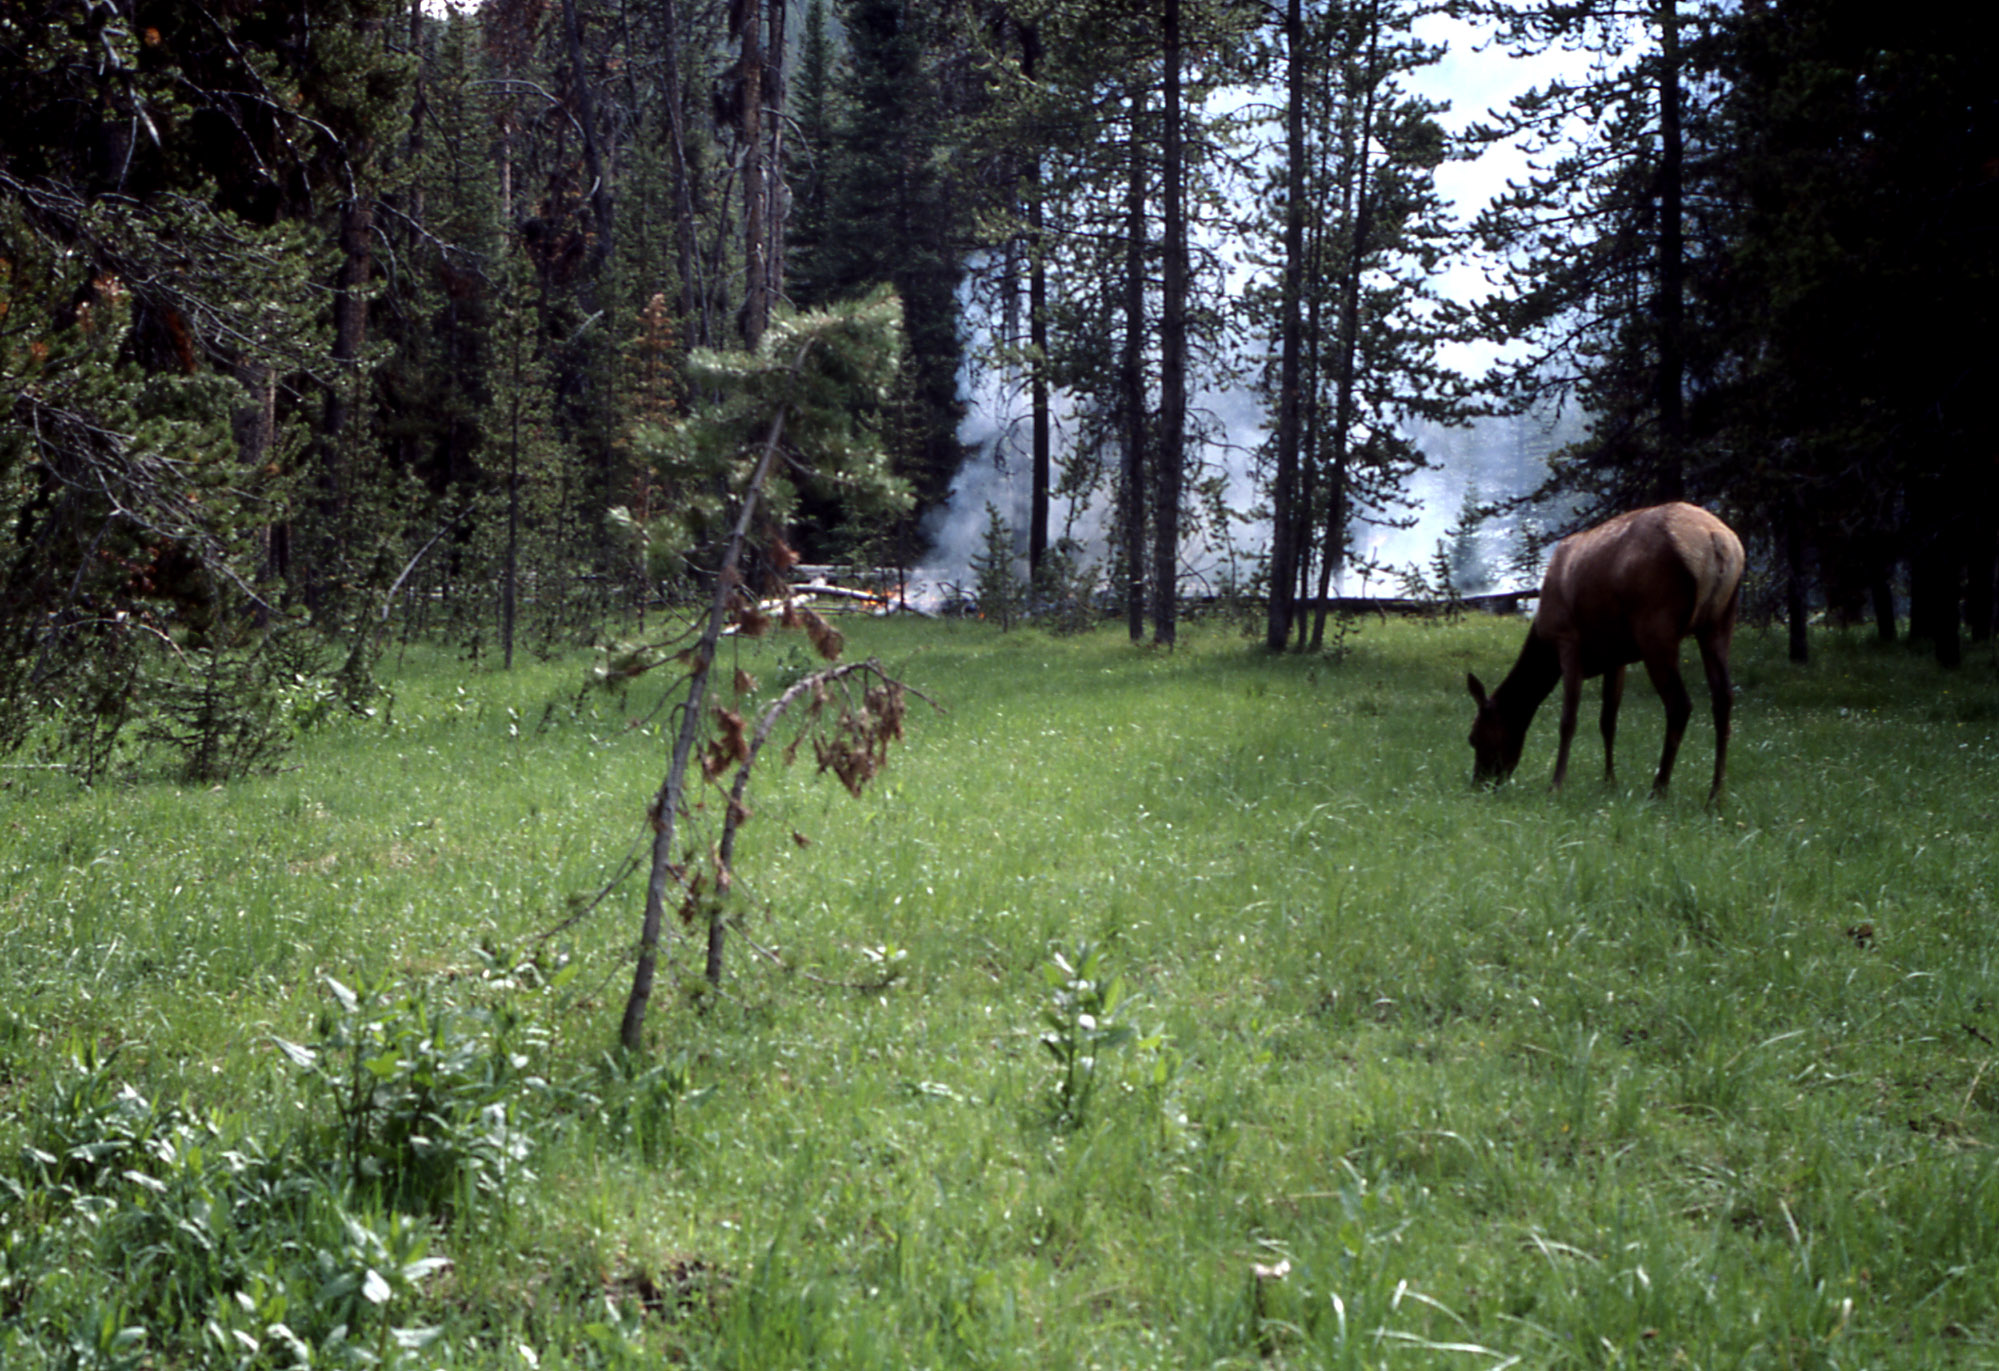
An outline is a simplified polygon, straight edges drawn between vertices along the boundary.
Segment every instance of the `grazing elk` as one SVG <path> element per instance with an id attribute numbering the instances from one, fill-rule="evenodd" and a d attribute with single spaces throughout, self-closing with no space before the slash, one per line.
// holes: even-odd
<path id="1" fill-rule="evenodd" d="M 1715 768 L 1709 804 L 1721 797 L 1733 702 L 1728 653 L 1738 611 L 1744 552 L 1737 535 L 1715 516 L 1691 504 L 1673 503 L 1631 511 L 1561 541 L 1552 554 L 1527 640 L 1509 675 L 1489 695 L 1475 675 L 1467 674 L 1467 686 L 1478 707 L 1470 738 L 1475 755 L 1474 781 L 1497 783 L 1515 770 L 1532 717 L 1558 680 L 1564 685 L 1554 788 L 1563 786 L 1585 677 L 1604 676 L 1601 722 L 1607 781 L 1614 779 L 1613 742 L 1627 664 L 1641 660 L 1665 706 L 1667 728 L 1653 794 L 1665 793 L 1693 705 L 1679 669 L 1679 643 L 1691 635 L 1699 646 L 1711 696 L 1716 732 Z"/>

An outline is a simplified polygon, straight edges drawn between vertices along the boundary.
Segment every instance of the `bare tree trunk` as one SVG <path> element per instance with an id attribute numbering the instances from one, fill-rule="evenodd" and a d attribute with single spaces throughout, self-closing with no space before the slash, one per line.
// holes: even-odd
<path id="1" fill-rule="evenodd" d="M 1045 261 L 1045 212 L 1042 159 L 1038 150 L 1031 153 L 1026 172 L 1028 235 L 1031 455 L 1028 555 L 1030 585 L 1038 584 L 1049 541 L 1052 458 L 1047 375 L 1047 285 Z M 1031 85 L 1036 81 L 1041 45 L 1038 26 L 1028 22 L 1021 27 L 1022 77 Z"/>
<path id="2" fill-rule="evenodd" d="M 1037 155 L 1030 169 L 1029 317 L 1031 433 L 1031 491 L 1028 550 L 1030 583 L 1038 583 L 1049 542 L 1052 475 L 1052 442 L 1049 387 L 1047 378 L 1048 324 L 1047 274 L 1044 253 L 1044 209 L 1040 159 Z"/>
<path id="3" fill-rule="evenodd" d="M 1887 644 L 1897 641 L 1897 614 L 1890 574 L 1892 564 L 1885 558 L 1877 558 L 1869 578 L 1869 590 L 1879 641 Z"/>
<path id="4" fill-rule="evenodd" d="M 790 208 L 790 196 L 784 175 L 787 87 L 785 62 L 788 0 L 769 0 L 767 79 L 765 97 L 769 115 L 770 134 L 767 217 L 766 278 L 767 304 L 771 308 L 784 299 L 785 283 L 786 233 Z"/>
<path id="5" fill-rule="evenodd" d="M 1783 533 L 1786 570 L 1786 607 L 1788 626 L 1788 657 L 1791 662 L 1801 664 L 1809 661 L 1809 643 L 1807 625 L 1807 596 L 1805 542 L 1803 528 L 1803 511 L 1794 499 L 1785 516 Z"/>
<path id="6" fill-rule="evenodd" d="M 1658 0 L 1661 51 L 1660 100 L 1660 161 L 1658 175 L 1660 230 L 1656 309 L 1658 336 L 1657 401 L 1662 462 L 1655 494 L 1660 501 L 1681 499 L 1685 491 L 1684 456 L 1684 372 L 1683 335 L 1685 266 L 1683 240 L 1683 145 L 1677 0 Z"/>
<path id="7" fill-rule="evenodd" d="M 1302 396 L 1300 468 L 1301 475 L 1296 544 L 1299 554 L 1298 592 L 1302 597 L 1317 587 L 1316 611 L 1309 616 L 1302 611 L 1297 615 L 1299 646 L 1304 648 L 1309 630 L 1309 650 L 1318 651 L 1323 645 L 1330 560 L 1321 560 L 1314 571 L 1313 511 L 1318 507 L 1320 474 L 1324 466 L 1324 410 L 1320 395 L 1325 337 L 1323 290 L 1312 291 L 1305 324 L 1305 361 L 1301 383 Z M 1314 170 L 1317 188 L 1333 186 L 1330 164 L 1334 151 L 1330 130 L 1331 98 L 1322 101 L 1322 125 L 1316 130 L 1319 154 Z M 1313 280 L 1322 276 L 1326 252 L 1326 215 L 1317 212 L 1310 216 L 1307 267 Z M 1330 557 L 1333 550 L 1327 549 L 1321 556 Z"/>
<path id="8" fill-rule="evenodd" d="M 1321 641 L 1332 577 L 1345 555 L 1350 440 L 1354 414 L 1360 323 L 1360 291 L 1374 211 L 1370 183 L 1372 127 L 1379 82 L 1376 68 L 1379 34 L 1379 0 L 1370 5 L 1368 40 L 1359 123 L 1353 141 L 1354 161 L 1349 219 L 1351 242 L 1341 278 L 1336 340 L 1334 413 L 1331 431 L 1330 489 L 1320 569 L 1320 590 L 1315 642 Z"/>
<path id="9" fill-rule="evenodd" d="M 337 445 L 350 417 L 345 381 L 361 359 L 366 343 L 367 305 L 366 292 L 372 269 L 373 198 L 357 188 L 341 206 L 338 234 L 341 259 L 336 279 L 333 307 L 334 331 L 331 356 L 336 365 L 337 378 L 328 393 L 322 423 L 323 452 L 322 489 L 336 507 L 345 498 L 345 479 L 338 467 Z"/>
<path id="10" fill-rule="evenodd" d="M 762 0 L 739 0 L 741 54 L 739 68 L 741 87 L 737 132 L 743 167 L 742 176 L 745 290 L 740 326 L 745 346 L 754 352 L 767 326 L 770 312 L 767 231 L 768 185 L 762 127 L 764 93 L 763 16 Z"/>
<path id="11" fill-rule="evenodd" d="M 520 444 L 518 402 L 516 400 L 510 450 L 507 488 L 508 494 L 506 550 L 504 563 L 501 608 L 501 629 L 503 668 L 510 671 L 512 666 L 518 606 Z"/>
<path id="12" fill-rule="evenodd" d="M 1288 647 L 1296 602 L 1300 438 L 1302 313 L 1306 204 L 1304 118 L 1306 67 L 1303 58 L 1302 0 L 1289 0 L 1284 19 L 1287 57 L 1285 254 L 1280 304 L 1280 362 L 1276 464 L 1272 497 L 1273 508 L 1266 646 L 1275 653 Z"/>
<path id="13" fill-rule="evenodd" d="M 1995 628 L 1995 590 L 1999 588 L 1999 525 L 1995 525 L 1993 507 L 1989 501 L 1980 501 L 1977 510 L 1969 516 L 1972 525 L 1967 556 L 1966 614 L 1970 639 L 1975 645 L 1991 641 Z"/>
<path id="14" fill-rule="evenodd" d="M 304 549 L 292 546 L 294 557 L 303 554 L 302 586 L 307 602 L 317 610 L 328 587 L 328 568 L 322 563 L 335 545 L 348 497 L 349 476 L 344 467 L 352 398 L 358 397 L 361 378 L 361 362 L 366 342 L 367 288 L 372 271 L 373 198 L 355 187 L 341 206 L 338 230 L 340 257 L 332 303 L 334 330 L 331 350 L 332 372 L 326 391 L 316 445 L 315 479 L 318 527 Z"/>
<path id="15" fill-rule="evenodd" d="M 602 151 L 594 101 L 587 70 L 575 0 L 563 0 L 564 31 L 586 167 L 593 181 L 590 197 L 594 235 L 583 271 L 586 299 L 595 300 L 595 287 L 612 250 L 614 223 L 613 188 Z"/>
<path id="16" fill-rule="evenodd" d="M 1320 555 L 1316 607 L 1311 646 L 1314 651 L 1323 647 L 1325 623 L 1329 613 L 1332 575 L 1345 556 L 1345 532 L 1347 520 L 1346 473 L 1343 465 L 1335 464 L 1329 476 L 1324 541 Z"/>
<path id="17" fill-rule="evenodd" d="M 1123 472 L 1124 478 L 1123 534 L 1127 576 L 1127 620 L 1131 642 L 1142 642 L 1146 601 L 1146 532 L 1148 450 L 1146 390 L 1144 368 L 1147 215 L 1143 130 L 1146 99 L 1143 84 L 1135 84 L 1131 96 L 1124 303 L 1125 327 L 1121 363 L 1121 392 L 1124 434 Z"/>
<path id="18" fill-rule="evenodd" d="M 423 41 L 423 0 L 410 0 L 409 21 L 409 43 L 413 70 L 410 127 L 407 142 L 409 166 L 420 171 L 425 142 L 427 111 L 426 65 Z M 425 211 L 422 175 L 411 176 L 408 208 L 410 224 L 409 239 L 413 247 L 420 238 Z"/>
<path id="19" fill-rule="evenodd" d="M 663 78 L 661 97 L 667 118 L 670 157 L 674 176 L 674 234 L 680 279 L 678 314 L 687 321 L 692 346 L 707 346 L 711 340 L 705 312 L 705 292 L 701 286 L 695 212 L 684 125 L 683 94 L 681 84 L 681 47 L 677 0 L 664 0 L 660 8 Z"/>
<path id="20" fill-rule="evenodd" d="M 1186 308 L 1188 288 L 1183 130 L 1181 0 L 1165 0 L 1163 27 L 1164 103 L 1163 171 L 1163 226 L 1164 246 L 1161 333 L 1161 418 L 1154 506 L 1154 643 L 1171 647 L 1176 641 L 1180 504 L 1184 479 L 1186 398 Z"/>

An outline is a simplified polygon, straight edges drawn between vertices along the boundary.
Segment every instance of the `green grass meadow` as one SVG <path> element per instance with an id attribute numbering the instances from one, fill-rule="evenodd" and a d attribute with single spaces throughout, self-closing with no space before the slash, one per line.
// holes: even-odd
<path id="1" fill-rule="evenodd" d="M 1988 646 L 1951 674 L 1906 651 L 1821 633 L 1810 666 L 1786 663 L 1781 629 L 1739 635 L 1735 742 L 1726 804 L 1703 808 L 1713 743 L 1701 686 L 1672 796 L 1648 798 L 1662 722 L 1651 688 L 1635 676 L 1624 705 L 1620 785 L 1604 787 L 1591 686 L 1567 791 L 1550 795 L 1555 705 L 1543 708 L 1516 780 L 1494 793 L 1469 788 L 1467 668 L 1494 682 L 1517 652 L 1523 621 L 1363 622 L 1342 657 L 1272 658 L 1222 623 L 1195 624 L 1176 652 L 1133 648 L 1115 625 L 1070 639 L 973 623 L 849 620 L 847 657 L 875 656 L 943 709 L 912 700 L 905 740 L 862 798 L 770 749 L 759 765 L 730 898 L 741 923 L 720 995 L 702 992 L 698 941 L 676 929 L 637 1059 L 613 1051 L 640 917 L 640 877 L 589 903 L 645 841 L 672 720 L 654 683 L 585 694 L 589 655 L 499 672 L 442 654 L 389 657 L 378 711 L 308 733 L 276 775 L 197 790 L 160 781 L 86 791 L 55 772 L 0 771 L 0 1365 L 7 1367 L 1978 1367 L 1999 1364 L 1999 686 Z M 724 649 L 769 699 L 808 663 L 783 635 Z"/>

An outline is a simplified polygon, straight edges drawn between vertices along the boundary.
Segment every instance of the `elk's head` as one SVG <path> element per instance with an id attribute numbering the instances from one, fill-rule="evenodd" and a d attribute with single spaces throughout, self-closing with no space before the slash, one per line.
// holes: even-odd
<path id="1" fill-rule="evenodd" d="M 1478 708 L 1469 737 L 1474 754 L 1474 785 L 1496 785 L 1509 777 L 1517 765 L 1524 745 L 1525 729 L 1513 727 L 1503 715 L 1496 698 L 1490 697 L 1476 675 L 1467 673 L 1467 687 Z"/>

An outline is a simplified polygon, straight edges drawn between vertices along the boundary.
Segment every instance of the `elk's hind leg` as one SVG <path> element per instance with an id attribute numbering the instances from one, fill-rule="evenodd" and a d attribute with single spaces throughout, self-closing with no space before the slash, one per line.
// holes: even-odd
<path id="1" fill-rule="evenodd" d="M 1600 719 L 1600 730 L 1603 741 L 1606 785 L 1615 784 L 1614 759 L 1614 743 L 1618 715 L 1625 682 L 1625 666 L 1619 665 L 1605 671 L 1603 678 L 1603 692 Z"/>
<path id="2" fill-rule="evenodd" d="M 1701 636 L 1698 641 L 1710 694 L 1716 735 L 1715 769 L 1708 802 L 1711 806 L 1719 801 L 1724 787 L 1727 751 L 1732 729 L 1732 680 L 1729 665 L 1730 636 L 1722 634 Z"/>
<path id="3" fill-rule="evenodd" d="M 1692 710 L 1691 699 L 1679 669 L 1677 643 L 1672 643 L 1663 653 L 1647 653 L 1645 660 L 1648 675 L 1663 702 L 1666 713 L 1666 730 L 1663 749 L 1653 789 L 1654 797 L 1663 797 L 1667 790 L 1676 759 Z"/>

